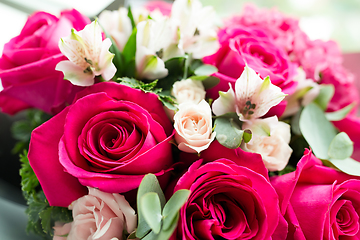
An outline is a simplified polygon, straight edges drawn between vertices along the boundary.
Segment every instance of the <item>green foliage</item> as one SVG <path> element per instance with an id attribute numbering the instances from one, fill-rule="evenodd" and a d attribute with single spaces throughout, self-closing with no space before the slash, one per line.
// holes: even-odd
<path id="1" fill-rule="evenodd" d="M 49 206 L 48 202 L 43 192 L 39 191 L 38 193 L 33 193 L 27 196 L 27 201 L 28 207 L 25 212 L 28 216 L 28 222 L 26 230 L 28 232 L 32 232 L 43 237 L 45 239 L 52 239 L 53 231 L 52 227 L 54 226 L 55 221 L 64 222 L 64 223 L 72 221 L 71 211 L 66 208 Z"/>
<path id="2" fill-rule="evenodd" d="M 123 76 L 130 77 L 130 78 L 135 77 L 136 66 L 135 62 L 136 44 L 136 36 L 137 30 L 138 29 L 134 28 L 132 33 L 124 47 L 123 52 L 124 61 L 124 65 L 123 70 L 124 68 L 123 75 Z"/>
<path id="3" fill-rule="evenodd" d="M 325 113 L 326 118 L 330 121 L 339 121 L 345 118 L 350 111 L 354 108 L 356 104 L 354 103 L 352 103 L 347 106 L 339 110 L 338 111 Z"/>
<path id="4" fill-rule="evenodd" d="M 155 175 L 151 174 L 146 174 L 139 187 L 137 197 L 138 219 L 138 227 L 136 231 L 136 237 L 147 240 L 157 240 L 168 239 L 172 234 L 176 228 L 179 217 L 179 210 L 185 203 L 191 191 L 184 189 L 180 190 L 174 193 L 167 203 L 165 203 L 165 198 Z"/>
<path id="5" fill-rule="evenodd" d="M 135 27 L 136 29 L 136 24 L 133 17 L 132 11 L 130 6 L 128 6 L 128 16 L 131 22 L 133 30 Z"/>
<path id="6" fill-rule="evenodd" d="M 22 190 L 26 195 L 30 195 L 36 192 L 36 188 L 39 186 L 39 182 L 34 172 L 29 163 L 27 156 L 27 150 L 24 150 L 22 154 L 20 154 L 21 170 L 20 168 L 21 184 Z"/>
<path id="7" fill-rule="evenodd" d="M 336 136 L 337 132 L 333 125 L 327 120 L 323 111 L 319 106 L 314 103 L 310 103 L 310 104 L 306 106 L 303 110 L 301 114 L 299 123 L 301 132 L 306 140 L 309 144 L 312 150 L 317 157 L 321 159 L 328 159 L 328 149 L 333 138 Z"/>
<path id="8" fill-rule="evenodd" d="M 13 153 L 19 153 L 21 152 L 28 147 L 30 140 L 31 134 L 34 129 L 46 121 L 50 119 L 51 116 L 47 114 L 40 110 L 30 109 L 32 110 L 27 110 L 25 119 L 14 122 L 11 128 L 11 131 L 14 138 L 19 141 L 15 146 L 13 150 Z"/>
<path id="9" fill-rule="evenodd" d="M 353 146 L 354 144 L 345 132 L 341 132 L 335 136 L 331 142 L 329 147 L 328 150 L 328 156 L 333 159 L 345 159 L 350 158 L 353 152 Z"/>
<path id="10" fill-rule="evenodd" d="M 238 148 L 240 145 L 242 141 L 244 131 L 240 129 L 242 128 L 235 122 L 233 118 L 216 118 L 214 123 L 215 127 L 216 137 L 219 143 L 228 148 L 233 149 Z"/>
<path id="11" fill-rule="evenodd" d="M 301 114 L 299 123 L 301 132 L 316 156 L 322 160 L 325 165 L 332 167 L 351 175 L 360 176 L 360 163 L 350 157 L 353 151 L 353 144 L 349 137 L 344 133 L 337 134 L 337 130 L 335 128 L 326 117 L 323 111 L 327 107 L 317 105 L 315 100 L 314 102 L 306 106 L 303 110 Z"/>
<path id="12" fill-rule="evenodd" d="M 326 110 L 328 104 L 332 97 L 333 97 L 335 90 L 334 86 L 330 84 L 331 85 L 326 85 L 322 84 L 320 90 L 320 92 L 316 99 L 315 98 L 314 103 L 318 105 L 322 110 Z"/>
<path id="13" fill-rule="evenodd" d="M 118 78 L 117 81 L 118 82 L 124 85 L 137 89 L 139 89 L 147 93 L 150 92 L 154 93 L 158 95 L 159 99 L 164 105 L 170 109 L 175 110 L 176 110 L 174 98 L 171 96 L 169 91 L 162 91 L 162 89 L 157 87 L 158 80 L 155 80 L 149 83 L 145 83 L 141 81 L 131 78 L 123 77 L 125 78 Z"/>

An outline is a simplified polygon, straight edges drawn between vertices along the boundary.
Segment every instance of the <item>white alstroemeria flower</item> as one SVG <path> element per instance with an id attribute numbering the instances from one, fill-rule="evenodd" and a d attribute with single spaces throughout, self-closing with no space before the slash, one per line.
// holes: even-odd
<path id="1" fill-rule="evenodd" d="M 128 16 L 128 9 L 122 7 L 115 11 L 110 11 L 106 10 L 101 13 L 99 17 L 99 22 L 106 32 L 111 35 L 120 51 L 122 51 L 129 38 L 132 33 L 132 25 L 129 17 Z"/>
<path id="2" fill-rule="evenodd" d="M 292 152 L 292 150 L 289 145 L 290 139 L 291 138 L 290 125 L 280 121 L 279 122 L 276 116 L 264 119 L 257 119 L 253 121 L 244 122 L 242 128 L 251 130 L 252 134 L 252 140 L 248 143 L 243 143 L 241 147 L 243 150 L 257 153 L 261 155 L 266 168 L 271 171 L 279 171 L 285 168 L 288 162 Z"/>
<path id="3" fill-rule="evenodd" d="M 97 21 L 94 21 L 82 30 L 78 32 L 73 28 L 70 37 L 61 38 L 59 42 L 59 47 L 61 51 L 69 60 L 59 62 L 56 67 L 56 70 L 64 72 L 64 78 L 68 80 L 75 85 L 82 86 L 89 86 L 94 84 L 94 77 L 101 75 L 104 80 L 110 80 L 116 72 L 116 68 L 112 62 L 114 54 L 110 53 L 109 49 L 111 45 L 111 40 L 107 38 L 103 42 L 101 29 Z"/>
<path id="4" fill-rule="evenodd" d="M 320 85 L 312 79 L 308 79 L 307 80 L 305 71 L 300 67 L 297 69 L 298 73 L 294 79 L 294 81 L 297 81 L 298 83 L 296 90 L 294 93 L 286 97 L 285 99 L 288 102 L 285 111 L 282 116 L 282 117 L 286 117 L 294 115 L 299 111 L 301 106 L 306 106 L 316 98 L 320 92 Z"/>
<path id="5" fill-rule="evenodd" d="M 174 127 L 176 131 L 175 136 L 175 140 L 178 145 L 178 148 L 182 151 L 190 153 L 199 153 L 204 150 L 208 148 L 212 141 L 215 139 L 216 133 L 212 131 L 212 118 L 211 109 L 208 103 L 204 99 L 200 103 L 196 104 L 190 102 L 186 102 L 179 105 L 179 110 L 174 116 Z"/>
<path id="6" fill-rule="evenodd" d="M 154 21 L 149 19 L 141 22 L 137 25 L 136 46 L 136 54 L 135 59 L 137 72 L 139 78 L 151 79 L 162 78 L 168 75 L 168 71 L 165 67 L 164 61 L 173 57 L 184 55 L 174 42 L 175 37 L 176 39 L 176 34 L 167 18 L 161 21 Z"/>
<path id="7" fill-rule="evenodd" d="M 180 81 L 176 81 L 173 85 L 173 87 L 171 93 L 176 99 L 176 102 L 179 104 L 186 102 L 191 102 L 197 104 L 202 100 L 205 99 L 206 92 L 203 85 L 201 81 L 199 81 L 193 80 L 189 78 L 190 79 L 184 79 Z"/>
<path id="8" fill-rule="evenodd" d="M 245 66 L 244 70 L 240 77 L 237 80 L 235 84 L 235 91 L 230 87 L 229 91 L 226 93 L 221 92 L 219 98 L 214 101 L 213 106 L 213 111 L 215 115 L 221 115 L 228 112 L 236 112 L 239 116 L 241 121 L 247 121 L 259 118 L 265 115 L 269 111 L 271 107 L 275 106 L 281 102 L 285 98 L 286 94 L 282 93 L 281 89 L 271 83 L 269 77 L 268 77 L 263 80 L 257 75 L 255 71 L 247 66 Z"/>
<path id="9" fill-rule="evenodd" d="M 217 38 L 216 25 L 215 23 L 217 18 L 215 10 L 210 6 L 202 7 L 200 0 L 178 0 L 173 3 L 171 14 L 171 19 L 173 20 L 174 24 L 179 26 L 180 36 L 182 47 L 185 52 L 192 54 L 193 58 L 200 59 L 214 53 L 218 50 L 219 46 Z"/>

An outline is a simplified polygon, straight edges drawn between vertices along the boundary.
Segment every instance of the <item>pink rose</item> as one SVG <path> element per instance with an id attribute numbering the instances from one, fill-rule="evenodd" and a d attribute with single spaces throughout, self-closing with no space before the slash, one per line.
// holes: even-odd
<path id="1" fill-rule="evenodd" d="M 333 41 L 328 41 L 317 40 L 313 41 L 308 41 L 306 45 L 306 49 L 304 51 L 296 53 L 298 61 L 306 73 L 307 77 L 315 80 L 316 81 L 320 81 L 320 75 L 322 71 L 335 65 L 340 65 L 342 62 L 342 57 L 340 49 L 338 45 Z"/>
<path id="2" fill-rule="evenodd" d="M 115 193 L 106 193 L 94 188 L 89 188 L 89 194 L 82 197 L 73 202 L 69 207 L 71 211 L 72 209 L 73 221 L 62 226 L 55 225 L 54 230 L 54 240 L 82 240 L 95 239 L 104 240 L 115 239 L 119 240 L 123 239 L 124 232 L 129 234 L 135 230 L 137 223 L 137 217 L 134 210 L 122 195 Z M 64 235 L 68 237 L 60 237 Z"/>
<path id="3" fill-rule="evenodd" d="M 282 176 L 272 178 L 271 182 L 278 193 L 280 200 L 280 208 L 282 213 L 288 222 L 288 234 L 287 239 L 360 239 L 360 223 L 359 219 L 360 213 L 360 182 L 359 178 L 345 174 L 334 169 L 323 166 L 321 161 L 311 154 L 310 150 L 306 150 L 305 154 L 298 164 L 296 171 Z"/>
<path id="4" fill-rule="evenodd" d="M 0 92 L 0 107 L 2 111 L 10 114 L 14 114 L 21 110 L 33 107 L 38 108 L 49 113 L 55 114 L 62 110 L 66 105 L 66 103 L 71 103 L 77 91 L 81 90 L 81 88 L 73 86 L 70 82 L 63 80 L 63 74 L 55 69 L 56 64 L 62 60 L 66 59 L 60 51 L 58 45 L 60 38 L 69 35 L 71 29 L 81 30 L 90 20 L 75 10 L 62 12 L 59 18 L 44 12 L 38 12 L 29 17 L 19 36 L 12 39 L 4 46 L 3 54 L 0 60 L 0 76 L 2 85 L 4 89 Z"/>
<path id="5" fill-rule="evenodd" d="M 218 98 L 218 91 L 227 91 L 231 82 L 233 89 L 237 78 L 239 78 L 246 64 L 256 72 L 263 78 L 269 76 L 271 83 L 281 88 L 283 93 L 290 94 L 296 90 L 296 83 L 293 79 L 296 74 L 296 65 L 291 63 L 286 53 L 274 44 L 270 38 L 262 31 L 255 28 L 251 28 L 235 25 L 220 30 L 218 34 L 221 46 L 217 53 L 211 56 L 204 58 L 204 63 L 215 65 L 219 71 L 213 75 L 221 79 L 220 83 L 215 87 L 207 91 L 208 96 L 214 99 Z M 281 108 L 279 115 L 284 111 L 286 104 L 280 104 L 277 108 Z"/>
<path id="6" fill-rule="evenodd" d="M 360 100 L 358 91 L 355 84 L 354 76 L 345 69 L 342 65 L 338 64 L 332 64 L 321 72 L 321 84 L 330 84 L 334 85 L 335 90 L 334 95 L 328 105 L 327 111 L 336 111 L 352 103 L 358 104 Z M 353 112 L 354 114 L 357 110 L 357 106 L 355 106 Z"/>
<path id="7" fill-rule="evenodd" d="M 181 189 L 189 189 L 191 193 L 185 205 L 181 208 L 177 232 L 177 239 L 270 239 L 278 225 L 281 216 L 278 205 L 278 197 L 275 191 L 266 177 L 258 173 L 227 159 L 221 159 L 201 165 L 202 161 L 200 160 L 194 163 L 182 177 L 178 181 L 173 191 Z M 248 158 L 247 161 L 253 160 Z"/>
<path id="8" fill-rule="evenodd" d="M 274 40 L 275 44 L 284 50 L 294 58 L 297 57 L 295 53 L 299 52 L 303 52 L 306 48 L 306 44 L 309 40 L 307 35 L 301 30 L 297 19 L 292 18 L 287 16 L 280 12 L 276 9 L 260 9 L 255 6 L 256 5 L 248 4 L 244 8 L 242 14 L 238 16 L 234 16 L 227 20 L 225 24 L 227 26 L 236 25 L 240 25 L 250 27 L 255 27 L 260 29 L 264 31 L 270 38 Z M 291 59 L 293 60 L 297 62 L 297 59 Z"/>
<path id="9" fill-rule="evenodd" d="M 170 16 L 171 12 L 172 4 L 164 1 L 149 1 L 145 4 L 145 8 L 149 11 L 159 10 L 164 16 Z"/>
<path id="10" fill-rule="evenodd" d="M 161 178 L 165 172 L 169 171 L 172 164 L 171 144 L 169 142 L 172 138 L 172 126 L 164 111 L 161 103 L 156 94 L 148 93 L 112 82 L 102 82 L 94 85 L 78 93 L 74 103 L 33 131 L 29 149 L 29 161 L 39 180 L 50 205 L 65 207 L 86 193 L 86 186 L 97 188 L 105 192 L 123 193 L 137 188 L 145 174 L 152 173 L 160 176 L 160 180 L 166 183 L 166 178 Z"/>

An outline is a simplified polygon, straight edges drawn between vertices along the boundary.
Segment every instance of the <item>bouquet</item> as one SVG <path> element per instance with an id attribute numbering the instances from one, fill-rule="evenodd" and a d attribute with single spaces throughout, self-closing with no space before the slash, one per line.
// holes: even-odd
<path id="1" fill-rule="evenodd" d="M 264 10 L 248 4 L 238 15 L 219 21 L 213 8 L 202 4 L 197 0 L 175 0 L 173 4 L 162 2 L 150 2 L 141 9 L 121 8 L 116 11 L 104 11 L 93 22 L 75 10 L 63 11 L 59 17 L 43 12 L 31 14 L 20 34 L 5 45 L 0 62 L 0 75 L 3 89 L 0 93 L 0 108 L 10 115 L 26 109 L 28 118 L 15 123 L 12 131 L 19 141 L 14 150 L 20 153 L 23 194 L 28 204 L 28 231 L 41 235 L 45 239 L 315 239 L 360 239 L 360 120 L 356 115 L 359 99 L 353 76 L 342 65 L 342 57 L 338 46 L 332 41 L 311 40 L 299 27 L 298 21 L 275 10 Z"/>

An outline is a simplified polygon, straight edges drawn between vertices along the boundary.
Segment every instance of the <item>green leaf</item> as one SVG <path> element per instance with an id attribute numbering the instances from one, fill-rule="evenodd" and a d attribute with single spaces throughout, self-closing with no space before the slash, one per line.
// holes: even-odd
<path id="1" fill-rule="evenodd" d="M 133 30 L 135 27 L 136 29 L 136 24 L 134 20 L 134 19 L 130 5 L 128 7 L 128 16 L 131 22 Z"/>
<path id="2" fill-rule="evenodd" d="M 141 197 L 140 202 L 140 210 L 138 211 L 141 211 L 145 220 L 155 234 L 159 234 L 161 227 L 161 223 L 162 219 L 161 210 L 162 210 L 160 200 L 158 194 L 154 192 L 148 192 Z"/>
<path id="3" fill-rule="evenodd" d="M 354 176 L 360 176 L 360 162 L 357 161 L 351 158 L 341 159 L 343 160 L 336 159 L 322 160 L 324 164 L 324 165 L 335 168 L 347 174 Z"/>
<path id="4" fill-rule="evenodd" d="M 22 191 L 26 193 L 26 195 L 29 195 L 36 192 L 36 187 L 39 186 L 39 182 L 34 172 L 29 163 L 29 161 L 27 157 L 27 150 L 24 150 L 22 154 L 20 154 L 21 170 L 20 168 L 21 183 Z"/>
<path id="5" fill-rule="evenodd" d="M 143 238 L 141 239 L 144 240 L 161 240 L 168 239 L 171 237 L 175 230 L 177 226 L 177 223 L 179 218 L 179 214 L 176 214 L 176 215 L 173 221 L 170 225 L 171 226 L 169 229 L 165 230 L 166 229 L 161 229 L 160 233 L 159 234 L 155 234 L 155 233 L 151 231 L 150 233 Z"/>
<path id="6" fill-rule="evenodd" d="M 337 159 L 339 160 L 348 158 L 352 155 L 353 151 L 353 144 L 354 144 L 345 132 L 341 132 L 335 136 L 331 142 L 328 150 L 328 154 L 331 159 Z"/>
<path id="7" fill-rule="evenodd" d="M 320 92 L 316 99 L 314 101 L 322 110 L 326 110 L 327 108 L 327 106 L 332 97 L 333 97 L 334 93 L 335 90 L 333 85 L 329 84 L 330 85 L 326 85 L 322 84 L 320 90 Z"/>
<path id="8" fill-rule="evenodd" d="M 217 118 L 216 117 L 214 125 L 215 124 L 216 139 L 217 139 L 219 143 L 228 148 L 233 149 L 238 148 L 240 145 L 242 141 L 243 136 L 243 132 L 244 132 L 232 118 Z"/>
<path id="9" fill-rule="evenodd" d="M 352 103 L 347 106 L 339 110 L 338 111 L 325 113 L 326 118 L 330 121 L 339 121 L 345 118 L 350 111 L 354 108 L 356 104 L 354 103 Z"/>
<path id="10" fill-rule="evenodd" d="M 292 117 L 291 122 L 291 128 L 294 134 L 299 135 L 301 135 L 301 132 L 299 124 L 300 118 L 302 111 L 302 109 L 301 109 Z"/>
<path id="11" fill-rule="evenodd" d="M 135 63 L 136 43 L 136 37 L 137 29 L 135 28 L 134 27 L 133 31 L 124 47 L 123 51 L 122 55 L 123 54 L 125 65 L 126 66 L 124 72 L 125 70 L 125 76 L 130 77 L 134 77 L 135 75 L 135 67 L 136 69 Z"/>
<path id="12" fill-rule="evenodd" d="M 247 129 L 245 129 L 243 133 L 243 138 L 245 143 L 248 143 L 252 138 L 252 134 L 251 130 Z"/>
<path id="13" fill-rule="evenodd" d="M 162 213 L 163 217 L 163 227 L 161 227 L 165 230 L 169 229 L 179 211 L 183 205 L 184 205 L 188 198 L 190 194 L 190 190 L 185 189 L 181 189 L 181 190 L 176 191 L 165 205 Z"/>
<path id="14" fill-rule="evenodd" d="M 153 174 L 146 174 L 142 180 L 138 189 L 137 198 L 137 209 L 140 209 L 140 200 L 142 196 L 149 192 L 154 192 L 158 194 L 160 201 L 161 205 L 161 209 L 163 208 L 166 202 L 165 197 L 162 191 L 158 181 L 155 175 Z M 141 211 L 138 211 L 138 226 L 136 231 L 136 235 L 139 239 L 143 237 L 149 232 L 151 228 L 150 227 L 145 220 L 143 216 Z"/>
<path id="15" fill-rule="evenodd" d="M 171 90 L 172 87 L 175 82 L 183 79 L 185 61 L 185 57 L 179 57 L 177 58 L 172 58 L 166 61 L 165 64 L 165 68 L 168 69 L 168 74 L 165 78 L 159 79 L 159 81 L 157 85 L 157 87 L 163 89 L 164 91 L 167 90 Z"/>
<path id="16" fill-rule="evenodd" d="M 328 154 L 328 150 L 331 142 L 333 138 L 337 135 L 337 132 L 333 125 L 327 120 L 323 111 L 319 106 L 313 103 L 311 103 L 305 107 L 302 112 L 300 118 L 299 124 L 301 132 L 308 143 L 317 157 L 321 159 L 327 159 L 329 158 Z"/>
<path id="17" fill-rule="evenodd" d="M 206 64 L 205 64 L 195 69 L 194 74 L 198 76 L 205 76 L 203 75 L 209 76 L 217 72 L 218 72 L 218 70 L 215 66 Z"/>
<path id="18" fill-rule="evenodd" d="M 192 76 L 189 78 L 195 81 L 202 81 L 203 84 L 205 89 L 209 89 L 216 86 L 220 81 L 220 79 L 216 77 L 212 76 Z"/>

